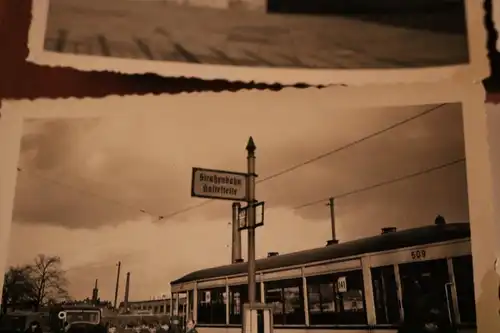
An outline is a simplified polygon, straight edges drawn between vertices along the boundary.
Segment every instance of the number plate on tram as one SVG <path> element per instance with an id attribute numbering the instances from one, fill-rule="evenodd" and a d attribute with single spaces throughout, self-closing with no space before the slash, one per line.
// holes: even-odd
<path id="1" fill-rule="evenodd" d="M 424 260 L 426 257 L 426 250 L 421 249 L 419 250 L 414 250 L 410 251 L 410 255 L 412 260 Z"/>

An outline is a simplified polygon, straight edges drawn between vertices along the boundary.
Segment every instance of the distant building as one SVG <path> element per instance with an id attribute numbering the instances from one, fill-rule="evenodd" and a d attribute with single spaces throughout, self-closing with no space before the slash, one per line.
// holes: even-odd
<path id="1" fill-rule="evenodd" d="M 132 314 L 151 314 L 156 315 L 165 314 L 169 314 L 171 311 L 172 302 L 171 302 L 170 298 L 166 298 L 155 297 L 155 299 L 146 300 L 138 301 L 128 301 L 128 312 Z M 180 314 L 184 313 L 186 302 L 186 298 L 180 298 L 179 301 L 179 310 L 178 310 Z M 124 302 L 120 302 L 119 308 L 123 313 L 124 309 Z"/>

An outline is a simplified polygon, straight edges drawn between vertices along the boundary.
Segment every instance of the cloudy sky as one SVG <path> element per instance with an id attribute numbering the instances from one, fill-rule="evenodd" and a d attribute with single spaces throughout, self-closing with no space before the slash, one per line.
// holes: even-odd
<path id="1" fill-rule="evenodd" d="M 12 265 L 30 262 L 37 253 L 61 255 L 70 283 L 69 291 L 75 299 L 90 296 L 95 278 L 100 280 L 101 298 L 113 300 L 117 261 L 122 260 L 122 288 L 126 272 L 131 271 L 131 299 L 138 300 L 169 291 L 169 282 L 193 270 L 230 263 L 231 202 L 219 201 L 172 216 L 176 212 L 205 201 L 190 197 L 191 170 L 193 166 L 244 172 L 246 165 L 245 147 L 249 134 L 254 137 L 257 148 L 257 172 L 262 179 L 432 108 L 432 112 L 383 134 L 257 185 L 257 198 L 266 202 L 266 225 L 257 231 L 257 257 L 264 257 L 269 250 L 283 253 L 325 245 L 330 236 L 328 198 L 440 165 L 464 157 L 461 108 L 459 104 L 345 110 L 333 107 L 331 103 L 305 103 L 294 112 L 285 102 L 281 106 L 252 104 L 244 100 L 233 99 L 231 104 L 218 103 L 216 107 L 202 103 L 183 110 L 167 105 L 161 106 L 166 112 L 140 115 L 124 113 L 119 117 L 78 119 L 29 120 L 25 122 L 15 202 L 14 218 L 8 263 Z M 432 223 L 435 216 L 442 213 L 449 222 L 468 221 L 465 164 L 459 163 L 447 168 L 382 187 L 339 198 L 336 203 L 337 231 L 340 242 L 379 233 L 380 228 L 387 226 L 406 228 Z M 319 200 L 318 204 L 299 209 L 295 207 Z M 120 102 L 124 109 L 138 106 Z M 243 253 L 246 258 L 246 242 L 243 234 Z M 250 119 L 244 119 L 250 111 L 255 113 Z M 159 222 L 157 216 L 168 216 Z"/>

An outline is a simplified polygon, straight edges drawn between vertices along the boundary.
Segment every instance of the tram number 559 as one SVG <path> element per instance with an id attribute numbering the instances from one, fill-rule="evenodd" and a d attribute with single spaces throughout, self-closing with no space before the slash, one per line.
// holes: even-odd
<path id="1" fill-rule="evenodd" d="M 424 250 L 413 250 L 415 251 L 411 251 L 411 258 L 414 260 L 418 260 L 425 259 L 426 255 L 426 251 Z"/>

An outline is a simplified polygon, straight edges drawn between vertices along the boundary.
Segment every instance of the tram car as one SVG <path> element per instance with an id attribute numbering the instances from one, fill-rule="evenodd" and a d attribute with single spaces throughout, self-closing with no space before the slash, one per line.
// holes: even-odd
<path id="1" fill-rule="evenodd" d="M 323 332 L 335 330 L 341 332 L 372 332 L 381 333 L 396 332 L 406 316 L 412 316 L 412 305 L 424 295 L 431 293 L 436 306 L 444 310 L 451 324 L 461 332 L 476 332 L 476 320 L 470 233 L 469 223 L 445 223 L 436 219 L 436 224 L 399 231 L 394 228 L 384 228 L 380 235 L 283 255 L 273 255 L 256 261 L 257 276 L 256 301 L 272 305 L 274 330 L 278 332 Z M 181 296 L 187 295 L 187 316 L 183 319 L 195 319 L 200 333 L 241 333 L 243 303 L 248 303 L 247 268 L 246 262 L 229 265 L 195 271 L 171 282 L 172 297 L 174 301 Z"/>

